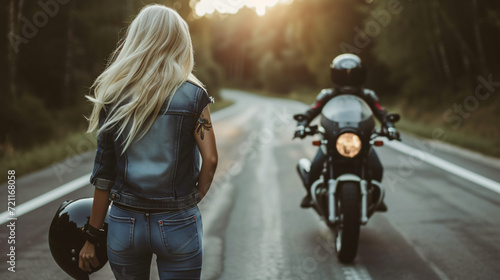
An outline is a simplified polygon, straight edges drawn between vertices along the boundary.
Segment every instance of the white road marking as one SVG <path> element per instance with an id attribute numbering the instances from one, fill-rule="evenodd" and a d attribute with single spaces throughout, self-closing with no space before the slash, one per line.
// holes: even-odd
<path id="1" fill-rule="evenodd" d="M 67 194 L 77 190 L 89 184 L 89 179 L 92 173 L 90 173 L 60 186 L 46 193 L 15 207 L 15 215 L 10 216 L 8 210 L 0 214 L 0 225 L 5 223 L 9 221 L 9 218 L 17 218 L 49 203 Z M 212 114 L 213 121 L 217 121 L 223 118 L 235 113 L 234 106 L 230 106 Z"/>
<path id="2" fill-rule="evenodd" d="M 344 276 L 346 280 L 370 280 L 372 279 L 369 274 L 367 270 L 364 266 L 354 265 L 356 266 L 344 266 L 341 268 Z"/>
<path id="3" fill-rule="evenodd" d="M 444 170 L 455 175 L 465 179 L 473 183 L 477 184 L 495 192 L 500 194 L 500 183 L 490 179 L 459 166 L 439 158 L 433 155 L 428 153 L 421 150 L 416 149 L 409 146 L 400 142 L 392 141 L 385 141 L 385 144 L 391 148 L 411 156 L 414 156 L 421 160 Z"/>
<path id="4" fill-rule="evenodd" d="M 439 158 L 423 151 L 411 147 L 402 143 L 393 141 L 386 141 L 386 145 L 405 154 L 412 155 L 423 155 L 421 159 L 426 162 L 479 185 L 489 189 L 500 194 L 500 183 L 497 182 Z M 51 202 L 67 194 L 77 190 L 89 184 L 88 180 L 91 175 L 90 173 L 65 184 L 16 207 L 16 212 L 14 217 L 19 217 Z M 241 109 L 236 106 L 230 106 L 212 114 L 213 121 L 217 121 L 221 119 L 229 116 L 235 113 L 235 111 Z M 0 214 L 0 224 L 6 223 L 10 217 L 9 212 L 6 211 Z"/>
<path id="5" fill-rule="evenodd" d="M 16 207 L 15 208 L 15 215 L 10 216 L 8 210 L 0 214 L 0 224 L 6 223 L 9 219 L 14 217 L 17 218 L 36 209 L 49 203 L 67 194 L 77 190 L 85 186 L 90 184 L 89 181 L 91 174 L 89 173 L 65 184 L 61 185 L 61 186 L 46 193 L 28 201 Z"/>

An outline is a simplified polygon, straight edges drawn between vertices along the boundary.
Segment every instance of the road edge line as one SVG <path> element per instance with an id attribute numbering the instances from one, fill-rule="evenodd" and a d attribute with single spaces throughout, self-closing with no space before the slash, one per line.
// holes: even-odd
<path id="1" fill-rule="evenodd" d="M 403 143 L 397 142 L 386 142 L 386 145 L 391 148 L 398 151 L 411 156 L 415 156 L 422 161 L 432 165 L 448 172 L 454 175 L 458 176 L 471 182 L 478 185 L 500 194 L 500 183 L 481 175 L 480 175 L 462 167 L 442 159 L 438 157 L 418 149 L 409 146 Z M 419 154 L 423 156 L 419 157 Z"/>
<path id="2" fill-rule="evenodd" d="M 8 222 L 10 218 L 17 218 L 32 211 L 49 203 L 67 194 L 77 190 L 87 185 L 90 185 L 89 179 L 92 173 L 89 173 L 60 186 L 52 190 L 30 200 L 20 205 L 15 207 L 15 215 L 10 216 L 8 210 L 0 214 L 0 225 Z"/>
<path id="3" fill-rule="evenodd" d="M 0 214 L 0 225 L 7 223 L 9 220 L 9 218 L 17 218 L 32 211 L 49 203 L 67 194 L 77 190 L 85 186 L 90 184 L 89 180 L 91 173 L 82 176 L 47 192 L 26 202 L 25 202 L 20 205 L 15 207 L 15 215 L 10 216 L 9 211 L 5 211 Z M 232 112 L 230 108 L 234 106 L 234 104 L 213 113 L 212 115 L 215 120 L 217 120 L 228 116 L 228 112 Z"/>

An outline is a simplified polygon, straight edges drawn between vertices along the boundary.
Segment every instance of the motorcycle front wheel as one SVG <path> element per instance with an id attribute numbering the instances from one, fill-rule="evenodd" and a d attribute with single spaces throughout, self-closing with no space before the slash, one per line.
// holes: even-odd
<path id="1" fill-rule="evenodd" d="M 337 205 L 340 212 L 340 222 L 335 229 L 336 247 L 337 257 L 341 263 L 349 263 L 353 261 L 356 256 L 357 252 L 360 228 L 360 207 L 361 197 L 359 184 L 354 182 L 342 182 L 338 188 Z"/>

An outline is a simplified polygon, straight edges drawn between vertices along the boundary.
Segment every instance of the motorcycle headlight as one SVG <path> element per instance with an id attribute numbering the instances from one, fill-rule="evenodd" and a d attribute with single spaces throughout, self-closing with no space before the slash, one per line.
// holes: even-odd
<path id="1" fill-rule="evenodd" d="M 341 155 L 345 157 L 352 158 L 356 156 L 361 151 L 362 145 L 362 144 L 361 140 L 357 134 L 351 133 L 347 132 L 349 133 L 344 133 L 338 137 L 338 138 L 336 142 L 336 148 L 337 150 L 340 154 Z"/>

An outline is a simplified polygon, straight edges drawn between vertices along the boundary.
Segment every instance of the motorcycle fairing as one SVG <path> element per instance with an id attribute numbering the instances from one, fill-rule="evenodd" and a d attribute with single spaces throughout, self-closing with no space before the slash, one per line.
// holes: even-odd
<path id="1" fill-rule="evenodd" d="M 345 131 L 354 130 L 362 134 L 360 136 L 363 141 L 368 141 L 375 126 L 375 121 L 373 115 L 373 113 L 367 103 L 362 99 L 354 95 L 340 95 L 333 98 L 325 104 L 322 110 L 320 124 L 325 130 L 325 137 L 334 144 L 339 135 Z"/>

